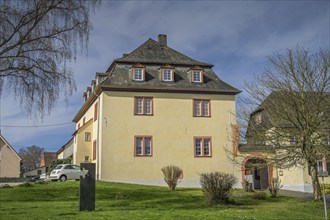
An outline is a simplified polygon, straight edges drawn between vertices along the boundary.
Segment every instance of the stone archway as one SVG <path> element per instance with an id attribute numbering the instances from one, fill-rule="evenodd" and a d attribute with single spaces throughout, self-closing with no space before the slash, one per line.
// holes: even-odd
<path id="1" fill-rule="evenodd" d="M 264 190 L 268 188 L 270 184 L 270 182 L 273 177 L 273 166 L 268 164 L 266 159 L 259 155 L 253 155 L 255 156 L 250 156 L 244 159 L 243 163 L 242 164 L 242 182 L 244 186 L 247 179 L 251 184 L 252 182 L 252 189 L 259 189 Z"/>

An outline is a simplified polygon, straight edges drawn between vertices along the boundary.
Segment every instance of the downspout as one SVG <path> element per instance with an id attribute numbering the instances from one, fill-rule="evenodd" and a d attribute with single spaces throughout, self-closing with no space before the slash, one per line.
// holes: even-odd
<path id="1" fill-rule="evenodd" d="M 96 179 L 99 180 L 100 180 L 100 164 L 99 160 L 101 159 L 100 156 L 100 126 L 101 115 L 100 114 L 100 97 L 101 96 L 97 95 L 98 105 L 98 110 L 97 115 L 98 113 L 97 131 L 97 140 L 96 145 L 97 143 L 96 149 L 97 147 L 96 151 L 96 155 L 97 155 L 96 159 L 97 165 L 96 164 L 97 168 L 97 172 Z"/>
<path id="2" fill-rule="evenodd" d="M 100 112 L 100 94 L 99 96 L 96 92 L 96 89 L 93 90 L 94 94 L 97 98 L 96 97 L 97 105 L 97 128 L 96 148 L 96 180 L 100 180 L 100 172 L 99 163 L 100 165 L 99 158 L 100 160 L 99 152 L 100 146 L 99 148 L 100 136 L 100 119 L 101 121 Z"/>
<path id="3" fill-rule="evenodd" d="M 229 128 L 230 126 L 229 132 L 230 136 L 229 134 L 230 140 L 231 150 L 233 150 L 232 155 L 232 175 L 235 176 L 235 162 L 234 147 L 232 133 L 233 126 L 232 128 L 231 113 L 232 115 L 231 111 L 228 111 L 229 117 Z"/>

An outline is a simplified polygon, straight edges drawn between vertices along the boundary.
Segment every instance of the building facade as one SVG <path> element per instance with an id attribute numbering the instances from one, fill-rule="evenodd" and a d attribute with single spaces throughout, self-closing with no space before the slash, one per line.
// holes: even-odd
<path id="1" fill-rule="evenodd" d="M 265 99 L 255 111 L 251 113 L 245 139 L 247 143 L 240 146 L 239 151 L 241 162 L 242 178 L 242 182 L 249 181 L 255 189 L 267 189 L 273 178 L 279 178 L 284 189 L 288 190 L 306 192 L 313 192 L 313 188 L 310 168 L 307 164 L 300 161 L 296 158 L 301 158 L 301 154 L 303 142 L 306 137 L 302 135 L 306 122 L 303 120 L 309 116 L 301 114 L 300 125 L 294 124 L 295 120 L 300 116 L 295 116 L 296 112 L 292 111 L 288 106 L 285 111 L 285 104 L 279 105 L 278 102 L 284 102 L 283 96 L 286 96 L 286 93 L 273 92 Z M 314 143 L 314 149 L 329 149 L 325 152 L 318 155 L 319 160 L 315 162 L 318 171 L 322 172 L 325 167 L 330 174 L 330 160 L 325 158 L 324 153 L 329 153 L 330 145 L 330 126 L 329 117 L 325 117 L 321 121 L 325 121 L 324 126 L 319 125 L 312 135 L 318 134 L 318 141 Z M 280 117 L 274 112 L 277 104 L 281 114 L 289 114 L 286 112 L 293 112 L 289 116 L 290 120 L 285 120 L 287 117 Z M 326 92 L 324 102 L 330 103 L 330 96 Z M 325 183 L 330 184 L 330 179 L 328 176 L 324 178 Z M 310 93 L 305 96 L 316 96 Z M 320 177 L 318 182 L 322 183 Z M 293 156 L 292 152 L 296 152 Z"/>
<path id="2" fill-rule="evenodd" d="M 14 149 L 0 133 L 0 178 L 16 178 L 20 177 L 20 165 L 21 159 L 20 157 Z"/>
<path id="3" fill-rule="evenodd" d="M 231 162 L 228 158 L 225 148 L 232 148 L 232 143 L 228 136 L 228 130 L 235 122 L 235 118 L 229 120 L 230 114 L 235 112 L 235 97 L 240 91 L 224 82 L 211 70 L 214 65 L 194 60 L 168 47 L 166 35 L 158 35 L 158 41 L 150 39 L 133 51 L 114 61 L 105 73 L 97 73 L 95 78 L 84 94 L 84 103 L 73 120 L 76 124 L 76 131 L 74 135 L 73 162 L 77 164 L 84 161 L 96 162 L 96 171 L 98 180 L 159 185 L 165 185 L 161 168 L 170 165 L 179 166 L 183 171 L 183 179 L 179 186 L 199 186 L 199 173 L 218 171 L 240 175 L 240 170 L 234 170 Z"/>

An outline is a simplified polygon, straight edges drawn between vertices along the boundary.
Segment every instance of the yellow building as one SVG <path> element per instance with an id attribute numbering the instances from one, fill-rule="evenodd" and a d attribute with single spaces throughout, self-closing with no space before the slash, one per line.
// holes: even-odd
<path id="1" fill-rule="evenodd" d="M 179 166 L 183 171 L 183 179 L 179 186 L 199 186 L 199 173 L 218 171 L 240 175 L 240 170 L 233 171 L 233 166 L 226 154 L 225 148 L 233 148 L 228 136 L 228 130 L 235 120 L 230 113 L 235 113 L 235 97 L 240 91 L 224 82 L 211 70 L 214 65 L 194 60 L 168 47 L 166 35 L 158 35 L 158 41 L 150 39 L 133 51 L 114 61 L 105 73 L 97 73 L 95 78 L 84 94 L 84 104 L 76 115 L 73 120 L 76 124 L 76 131 L 74 137 L 73 162 L 77 164 L 84 161 L 96 162 L 96 172 L 98 180 L 159 185 L 165 185 L 161 168 L 168 165 Z"/>
<path id="2" fill-rule="evenodd" d="M 0 133 L 0 178 L 11 178 L 15 177 L 16 178 L 20 177 L 20 163 L 21 159 L 20 157 L 14 149 L 6 140 Z"/>

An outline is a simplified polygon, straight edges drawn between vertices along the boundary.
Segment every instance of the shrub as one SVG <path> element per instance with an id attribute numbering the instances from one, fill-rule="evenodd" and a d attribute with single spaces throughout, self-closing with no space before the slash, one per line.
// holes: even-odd
<path id="1" fill-rule="evenodd" d="M 8 184 L 3 184 L 5 185 L 0 185 L 0 188 L 10 188 L 12 187 Z"/>
<path id="2" fill-rule="evenodd" d="M 281 186 L 281 180 L 278 178 L 273 178 L 271 181 L 271 186 L 270 184 L 269 190 L 270 192 L 272 197 L 276 197 L 279 191 L 283 186 L 282 184 Z"/>
<path id="3" fill-rule="evenodd" d="M 171 190 L 175 190 L 175 189 L 177 185 L 180 181 L 182 174 L 182 169 L 176 166 L 171 165 L 169 166 L 164 167 L 161 169 L 164 175 L 164 179 L 167 184 Z"/>
<path id="4" fill-rule="evenodd" d="M 21 187 L 33 187 L 33 184 L 28 182 L 25 182 L 19 185 Z"/>
<path id="5" fill-rule="evenodd" d="M 330 184 L 324 184 L 325 193 L 326 195 L 330 195 Z M 323 191 L 323 186 L 321 187 L 322 189 Z M 323 193 L 323 192 L 322 191 L 322 193 Z"/>
<path id="6" fill-rule="evenodd" d="M 254 191 L 252 185 L 252 184 L 246 177 L 245 182 L 242 182 L 242 185 L 245 192 L 253 192 Z"/>
<path id="7" fill-rule="evenodd" d="M 200 181 L 202 188 L 203 192 L 206 197 L 207 202 L 211 205 L 215 204 L 219 204 L 228 203 L 229 201 L 230 191 L 233 187 L 233 186 L 237 181 L 237 180 L 233 175 L 220 172 L 214 172 L 210 173 L 205 173 L 200 175 Z"/>
<path id="8" fill-rule="evenodd" d="M 264 192 L 256 192 L 253 194 L 253 198 L 256 199 L 261 200 L 265 200 L 267 198 L 267 194 Z"/>

